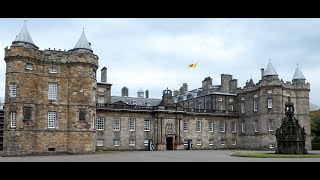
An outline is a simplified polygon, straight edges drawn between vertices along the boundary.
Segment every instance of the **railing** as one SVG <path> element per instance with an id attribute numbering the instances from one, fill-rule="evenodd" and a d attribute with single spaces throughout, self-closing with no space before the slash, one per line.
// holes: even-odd
<path id="1" fill-rule="evenodd" d="M 155 106 L 141 106 L 137 105 L 119 104 L 97 103 L 97 108 L 104 108 L 117 109 L 121 109 L 140 110 L 168 110 L 181 111 L 197 113 L 203 113 L 222 114 L 227 114 L 236 115 L 237 113 L 236 111 L 220 110 L 203 109 L 185 108 L 178 107 L 172 106 L 173 107 Z"/>

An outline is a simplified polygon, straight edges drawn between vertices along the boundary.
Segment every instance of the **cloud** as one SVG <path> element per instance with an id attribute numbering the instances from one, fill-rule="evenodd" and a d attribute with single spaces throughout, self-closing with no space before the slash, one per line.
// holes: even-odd
<path id="1" fill-rule="evenodd" d="M 282 18 L 260 19 L 253 19 L 233 18 L 227 19 L 219 18 L 181 19 L 177 18 L 159 19 L 112 18 L 58 19 L 48 19 L 40 18 L 27 20 L 28 29 L 35 43 L 42 49 L 52 48 L 69 49 L 73 48 L 81 34 L 84 26 L 86 35 L 94 51 L 99 57 L 99 69 L 105 66 L 108 67 L 108 81 L 113 84 L 112 89 L 112 95 L 120 95 L 122 86 L 128 86 L 130 95 L 135 96 L 139 89 L 150 89 L 150 97 L 161 98 L 162 92 L 167 86 L 172 90 L 177 89 L 186 81 L 191 89 L 201 87 L 201 82 L 205 77 L 212 76 L 214 84 L 220 84 L 220 74 L 232 74 L 234 78 L 238 79 L 238 86 L 242 87 L 251 76 L 256 84 L 260 79 L 260 68 L 266 68 L 270 59 L 280 78 L 286 81 L 291 81 L 297 62 L 311 86 L 310 101 L 316 104 L 320 104 L 320 97 L 316 94 L 320 89 L 317 85 L 318 69 L 320 64 L 318 46 L 320 39 L 320 19 L 286 19 Z M 22 26 L 23 19 L 0 19 L 0 26 L 5 28 L 0 28 L 0 49 L 10 45 Z M 0 82 L 4 83 L 5 62 L 0 61 Z M 188 64 L 196 62 L 198 60 L 198 68 L 190 70 Z M 100 69 L 97 74 L 98 80 L 100 80 Z M 4 57 L 2 50 L 0 56 Z"/>

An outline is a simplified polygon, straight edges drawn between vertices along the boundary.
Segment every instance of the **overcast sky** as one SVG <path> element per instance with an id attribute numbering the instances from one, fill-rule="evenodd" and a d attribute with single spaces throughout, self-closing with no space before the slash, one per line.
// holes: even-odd
<path id="1" fill-rule="evenodd" d="M 178 89 L 184 82 L 188 83 L 189 90 L 201 87 L 203 78 L 210 76 L 213 80 L 213 84 L 220 84 L 220 74 L 232 74 L 234 79 L 238 79 L 238 87 L 243 87 L 250 76 L 256 84 L 261 78 L 260 69 L 267 67 L 270 59 L 280 78 L 286 81 L 291 81 L 298 63 L 302 72 L 311 86 L 310 97 L 310 102 L 320 105 L 320 87 L 318 78 L 320 77 L 320 19 L 293 19 L 274 18 L 266 19 L 253 18 L 248 19 L 236 18 L 232 19 L 218 18 L 190 18 L 176 19 L 167 18 L 161 19 L 147 18 L 136 19 L 106 18 L 91 19 L 55 18 L 29 18 L 27 22 L 27 28 L 34 42 L 41 50 L 51 48 L 68 50 L 73 48 L 77 42 L 84 28 L 87 39 L 91 43 L 94 53 L 99 56 L 99 66 L 97 78 L 100 83 L 100 71 L 104 66 L 108 68 L 108 82 L 112 84 L 112 95 L 121 96 L 121 89 L 124 85 L 129 88 L 129 96 L 136 96 L 139 89 L 144 90 L 148 89 L 150 93 L 150 98 L 161 98 L 162 92 L 167 87 L 172 90 Z M 24 22 L 24 18 L 0 18 L 0 58 L 0 97 L 4 97 L 5 73 L 4 48 L 11 45 L 16 36 L 20 31 Z M 187 65 L 194 62 L 198 61 L 198 67 L 190 70 Z"/>

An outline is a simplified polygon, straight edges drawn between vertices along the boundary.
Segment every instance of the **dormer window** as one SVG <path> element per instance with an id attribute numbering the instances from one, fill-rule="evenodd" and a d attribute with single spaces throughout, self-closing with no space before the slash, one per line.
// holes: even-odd
<path id="1" fill-rule="evenodd" d="M 133 105 L 137 105 L 137 102 L 136 101 L 132 101 L 131 104 Z"/>
<path id="2" fill-rule="evenodd" d="M 52 67 L 50 68 L 49 69 L 49 73 L 55 74 L 53 73 L 58 73 L 58 71 L 57 67 Z"/>
<path id="3" fill-rule="evenodd" d="M 33 64 L 31 63 L 27 63 L 25 69 L 28 70 L 33 70 Z"/>

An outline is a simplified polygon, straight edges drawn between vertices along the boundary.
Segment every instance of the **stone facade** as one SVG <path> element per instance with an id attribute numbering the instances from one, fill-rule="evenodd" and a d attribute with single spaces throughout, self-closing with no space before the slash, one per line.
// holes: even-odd
<path id="1" fill-rule="evenodd" d="M 221 74 L 221 85 L 213 85 L 211 77 L 206 77 L 202 82 L 202 87 L 189 91 L 187 83 L 183 83 L 179 90 L 164 90 L 162 99 L 153 99 L 143 97 L 136 98 L 128 97 L 128 89 L 123 89 L 121 97 L 111 96 L 111 84 L 107 82 L 107 68 L 101 68 L 101 82 L 96 81 L 96 72 L 98 68 L 98 56 L 94 54 L 83 32 L 74 49 L 68 51 L 52 50 L 40 50 L 32 41 L 25 27 L 20 34 L 12 44 L 10 48 L 5 49 L 6 72 L 4 121 L 3 156 L 19 156 L 33 154 L 72 153 L 91 153 L 97 150 L 148 150 L 150 143 L 154 145 L 155 150 L 180 150 L 187 149 L 187 143 L 191 138 L 194 149 L 259 149 L 264 150 L 269 149 L 271 145 L 276 147 L 275 129 L 281 125 L 281 120 L 284 116 L 285 100 L 289 95 L 296 106 L 296 116 L 306 133 L 306 149 L 311 150 L 309 103 L 310 84 L 306 83 L 301 72 L 294 75 L 293 82 L 284 82 L 279 79 L 272 65 L 265 70 L 261 69 L 261 80 L 256 84 L 251 80 L 242 88 L 237 88 L 237 79 L 233 79 L 231 74 Z"/>
<path id="2" fill-rule="evenodd" d="M 4 142 L 3 156 L 16 156 L 32 154 L 59 153 L 91 153 L 95 151 L 95 146 L 96 132 L 91 128 L 96 112 L 96 103 L 94 99 L 97 86 L 96 79 L 96 71 L 98 67 L 98 56 L 86 51 L 71 50 L 67 52 L 58 50 L 40 50 L 34 45 L 29 43 L 13 42 L 10 48 L 5 48 L 6 74 L 5 106 L 4 127 Z M 29 109 L 29 114 L 26 115 L 25 109 Z M 50 90 L 53 93 L 51 98 L 49 94 Z"/>

